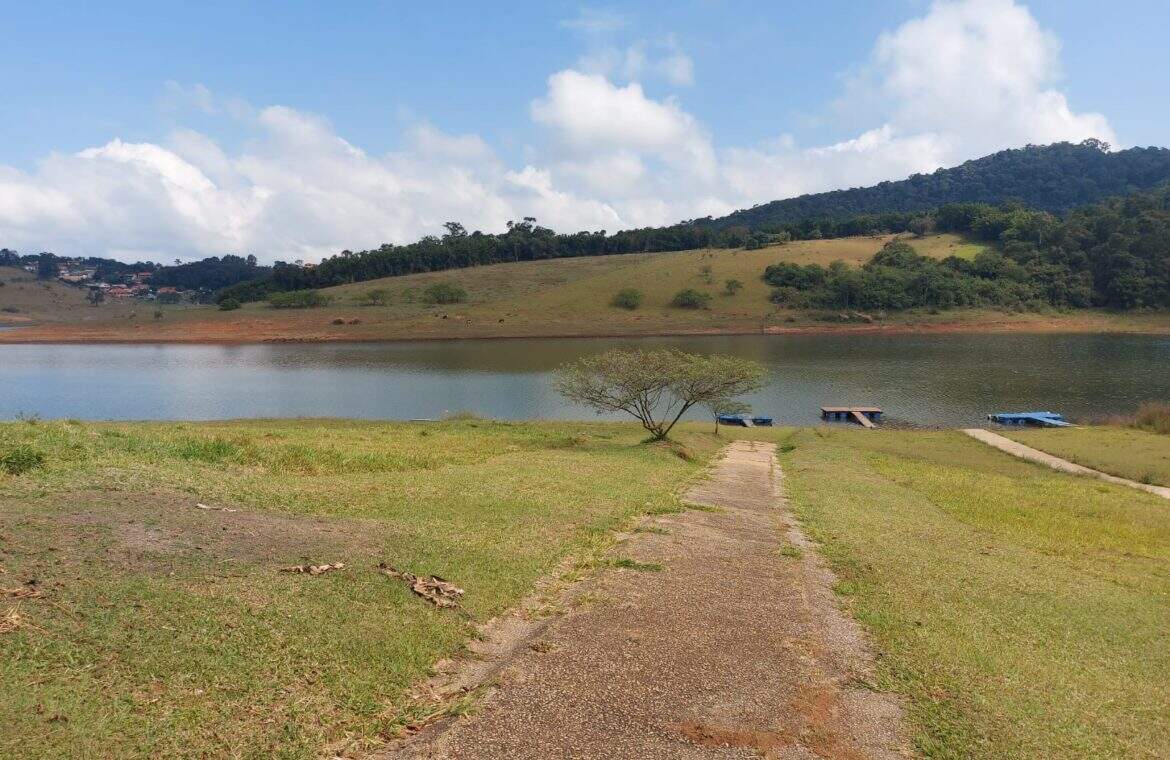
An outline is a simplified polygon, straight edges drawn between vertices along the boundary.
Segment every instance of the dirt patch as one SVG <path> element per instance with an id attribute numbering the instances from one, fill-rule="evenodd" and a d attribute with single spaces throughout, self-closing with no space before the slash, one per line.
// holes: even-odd
<path id="1" fill-rule="evenodd" d="M 31 554 L 18 539 L 28 535 L 27 545 L 40 548 L 34 555 L 23 557 L 31 566 L 52 567 L 96 561 L 106 567 L 130 571 L 164 571 L 177 561 L 195 558 L 242 564 L 272 564 L 274 569 L 302 559 L 326 561 L 355 551 L 376 556 L 382 545 L 374 538 L 383 534 L 385 528 L 363 520 L 292 517 L 255 512 L 238 507 L 227 509 L 200 509 L 195 498 L 184 493 L 86 491 L 52 495 L 11 505 L 0 513 L 0 534 L 17 537 L 8 548 L 0 544 L 0 552 Z"/>
<path id="2" fill-rule="evenodd" d="M 872 660 L 859 627 L 840 611 L 831 589 L 834 578 L 793 524 L 780 495 L 780 476 L 771 444 L 733 443 L 711 477 L 687 494 L 688 500 L 720 508 L 653 518 L 653 525 L 670 531 L 632 533 L 614 552 L 638 562 L 663 566 L 659 573 L 612 566 L 571 590 L 569 603 L 575 610 L 549 622 L 543 630 L 529 630 L 528 646 L 513 647 L 488 670 L 496 685 L 480 712 L 421 733 L 418 738 L 381 756 L 428 758 L 671 758 L 746 757 L 890 760 L 911 755 L 901 729 L 901 708 L 896 699 L 856 685 L 872 680 Z M 781 529 L 807 549 L 798 560 L 779 556 Z"/>

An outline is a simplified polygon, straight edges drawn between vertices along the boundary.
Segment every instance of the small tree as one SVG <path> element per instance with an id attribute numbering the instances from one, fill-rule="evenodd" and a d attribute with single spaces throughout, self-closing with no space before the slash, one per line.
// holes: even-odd
<path id="1" fill-rule="evenodd" d="M 219 309 L 225 311 L 238 310 L 241 306 L 240 301 L 234 298 L 226 298 L 219 302 Z"/>
<path id="2" fill-rule="evenodd" d="M 636 289 L 630 288 L 626 288 L 621 290 L 615 295 L 611 301 L 612 306 L 629 310 L 636 310 L 641 305 L 643 298 L 642 292 Z"/>
<path id="3" fill-rule="evenodd" d="M 727 279 L 725 282 L 724 295 L 733 296 L 742 289 L 743 283 L 736 279 Z"/>
<path id="4" fill-rule="evenodd" d="M 711 412 L 715 422 L 715 436 L 719 435 L 720 416 L 726 416 L 746 414 L 752 410 L 749 404 L 732 399 L 724 398 L 722 399 L 715 399 L 705 404 Z"/>
<path id="5" fill-rule="evenodd" d="M 447 282 L 440 282 L 428 286 L 423 292 L 423 301 L 430 304 L 451 304 L 465 302 L 468 297 L 467 291 L 455 284 Z"/>
<path id="6" fill-rule="evenodd" d="M 592 407 L 599 412 L 623 412 L 636 418 L 655 440 L 664 440 L 678 421 L 692 406 L 730 400 L 737 396 L 759 388 L 763 384 L 764 370 L 758 363 L 729 356 L 705 356 L 670 350 L 626 350 L 618 349 L 563 365 L 557 371 L 555 388 L 570 400 Z"/>
<path id="7" fill-rule="evenodd" d="M 710 294 L 687 288 L 675 294 L 671 302 L 672 307 L 695 310 L 707 308 L 711 298 Z"/>
<path id="8" fill-rule="evenodd" d="M 921 238 L 933 231 L 935 224 L 934 218 L 928 215 L 916 217 L 910 220 L 907 226 L 908 230 L 917 238 Z"/>

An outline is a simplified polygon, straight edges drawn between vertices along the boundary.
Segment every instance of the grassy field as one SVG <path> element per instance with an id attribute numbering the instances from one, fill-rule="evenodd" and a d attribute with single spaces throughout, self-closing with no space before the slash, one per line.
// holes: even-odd
<path id="1" fill-rule="evenodd" d="M 375 741 L 415 715 L 405 692 L 435 661 L 459 650 L 476 624 L 513 605 L 567 556 L 586 561 L 607 543 L 610 530 L 636 515 L 678 508 L 675 495 L 714 448 L 710 436 L 693 432 L 681 436 L 697 459 L 687 462 L 669 447 L 636 445 L 642 436 L 633 426 L 605 424 L 508 424 L 466 420 L 422 425 L 310 421 L 167 424 L 12 423 L 0 425 L 0 452 L 24 445 L 46 455 L 46 465 L 20 475 L 0 474 L 0 681 L 0 757 L 319 757 L 326 751 Z M 380 561 L 421 574 L 437 574 L 466 589 L 465 613 L 438 610 L 375 570 Z M 346 568 L 316 577 L 279 572 L 280 567 L 304 563 L 345 563 Z M 18 599 L 17 589 L 38 591 L 39 597 Z"/>
<path id="2" fill-rule="evenodd" d="M 795 447 L 780 456 L 787 490 L 799 516 L 838 573 L 844 603 L 872 634 L 881 655 L 879 686 L 907 694 L 919 751 L 933 758 L 1166 758 L 1170 750 L 1170 647 L 1165 646 L 1170 619 L 1170 515 L 1163 499 L 1118 486 L 1076 478 L 1016 460 L 955 432 L 880 432 L 821 428 L 771 434 Z"/>
<path id="3" fill-rule="evenodd" d="M 39 324 L 23 330 L 0 333 L 3 342 L 96 341 L 257 342 L 268 340 L 321 341 L 497 337 L 743 333 L 838 329 L 1129 331 L 1170 332 L 1170 317 L 1164 314 L 1124 315 L 1087 311 L 1059 314 L 1008 314 L 994 311 L 910 312 L 888 315 L 871 325 L 861 316 L 846 324 L 776 307 L 767 300 L 770 290 L 761 278 L 765 266 L 780 261 L 827 264 L 837 259 L 859 265 L 878 251 L 890 235 L 790 243 L 760 250 L 708 250 L 595 257 L 504 264 L 384 279 L 326 289 L 333 302 L 324 308 L 274 310 L 262 302 L 224 313 L 214 307 L 162 306 L 162 318 L 153 318 L 154 305 L 106 304 L 96 308 L 85 306 L 25 308 L 26 316 L 41 314 Z M 973 257 L 982 247 L 952 235 L 935 235 L 912 242 L 924 255 Z M 454 283 L 469 293 L 466 303 L 439 306 L 423 303 L 422 292 L 436 282 Z M 711 294 L 709 309 L 688 310 L 670 306 L 674 294 L 687 287 Z M 638 288 L 645 296 L 641 307 L 632 311 L 611 306 L 612 297 L 623 288 Z M 386 292 L 386 305 L 364 307 L 364 295 L 373 289 Z M 726 281 L 737 280 L 743 287 L 728 294 Z"/>
<path id="4" fill-rule="evenodd" d="M 45 464 L 20 475 L 0 474 L 0 680 L 23 687 L 0 690 L 0 756 L 77 757 L 221 756 L 298 758 L 372 744 L 418 714 L 406 691 L 437 660 L 459 650 L 476 624 L 513 605 L 568 556 L 584 567 L 609 543 L 609 531 L 642 514 L 678 509 L 676 495 L 719 444 L 704 425 L 688 426 L 678 435 L 690 458 L 667 446 L 639 446 L 640 429 L 622 424 L 516 423 L 465 420 L 426 424 L 325 421 L 262 421 L 194 424 L 31 422 L 0 424 L 0 452 L 22 447 L 45 454 Z M 778 440 L 786 490 L 798 515 L 838 573 L 842 601 L 870 632 L 879 653 L 879 687 L 907 695 L 917 747 L 931 758 L 1167 758 L 1170 729 L 1170 574 L 1170 509 L 1151 495 L 1023 463 L 955 432 L 872 431 L 823 426 L 806 430 L 725 429 L 724 435 Z M 378 562 L 444 577 L 467 589 L 465 615 L 435 609 L 373 569 Z M 281 566 L 344 561 L 346 568 L 317 577 L 278 572 Z M 40 593 L 19 599 L 16 588 Z"/>
<path id="5" fill-rule="evenodd" d="M 1147 484 L 1170 486 L 1170 435 L 1159 434 L 1123 426 L 1096 426 L 1059 429 L 1006 429 L 1000 433 L 1027 445 L 1094 469 Z"/>

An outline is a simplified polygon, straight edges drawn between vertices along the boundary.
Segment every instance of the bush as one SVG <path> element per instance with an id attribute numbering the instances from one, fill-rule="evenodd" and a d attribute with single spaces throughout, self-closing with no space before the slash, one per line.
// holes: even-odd
<path id="1" fill-rule="evenodd" d="M 440 282 L 428 286 L 423 292 L 423 302 L 430 304 L 451 304 L 465 302 L 468 297 L 466 290 L 452 283 L 446 282 Z"/>
<path id="2" fill-rule="evenodd" d="M 643 300 L 643 295 L 641 291 L 631 288 L 625 288 L 617 292 L 611 301 L 612 306 L 629 310 L 635 310 L 640 307 Z"/>
<path id="3" fill-rule="evenodd" d="M 219 302 L 219 310 L 228 311 L 239 309 L 242 306 L 239 300 L 232 298 L 227 298 Z"/>
<path id="4" fill-rule="evenodd" d="M 710 294 L 687 288 L 675 294 L 670 304 L 677 308 L 690 309 L 694 310 L 707 308 L 711 298 Z"/>
<path id="5" fill-rule="evenodd" d="M 366 291 L 358 296 L 357 301 L 360 305 L 367 306 L 385 306 L 389 301 L 390 295 L 388 290 L 381 288 L 377 288 Z"/>
<path id="6" fill-rule="evenodd" d="M 743 286 L 742 282 L 736 279 L 727 279 L 725 282 L 724 295 L 731 296 L 735 295 Z"/>
<path id="7" fill-rule="evenodd" d="M 1160 434 L 1170 434 L 1170 404 L 1160 403 L 1148 403 L 1142 405 L 1137 412 L 1134 423 L 1136 427 Z"/>
<path id="8" fill-rule="evenodd" d="M 315 290 L 301 290 L 276 293 L 269 296 L 268 301 L 273 308 L 281 309 L 314 308 L 325 306 L 331 301 L 330 297 Z"/>
<path id="9" fill-rule="evenodd" d="M 18 445 L 0 452 L 0 468 L 12 475 L 18 475 L 43 466 L 45 461 L 44 454 L 26 445 Z"/>

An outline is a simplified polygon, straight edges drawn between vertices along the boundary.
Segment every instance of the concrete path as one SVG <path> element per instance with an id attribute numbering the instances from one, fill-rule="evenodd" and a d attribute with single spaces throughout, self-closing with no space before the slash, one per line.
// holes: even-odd
<path id="1" fill-rule="evenodd" d="M 1165 487 L 1146 484 L 1115 476 L 1083 466 L 1030 447 L 1006 437 L 984 429 L 964 429 L 963 433 L 1014 456 L 1042 464 L 1054 469 L 1068 473 L 1093 477 L 1113 483 L 1127 486 L 1149 492 L 1170 500 L 1170 487 Z"/>
<path id="2" fill-rule="evenodd" d="M 781 478 L 772 443 L 738 442 L 729 445 L 710 478 L 687 493 L 686 500 L 718 508 L 656 518 L 618 545 L 614 555 L 662 565 L 661 570 L 610 569 L 579 585 L 573 593 L 582 604 L 533 633 L 526 647 L 512 647 L 481 710 L 423 734 L 390 756 L 424 758 L 505 758 L 512 760 L 566 758 L 742 758 L 880 760 L 909 757 L 899 702 L 864 685 L 871 680 L 872 660 L 858 625 L 840 611 L 830 587 L 834 579 L 794 523 L 780 494 Z"/>

